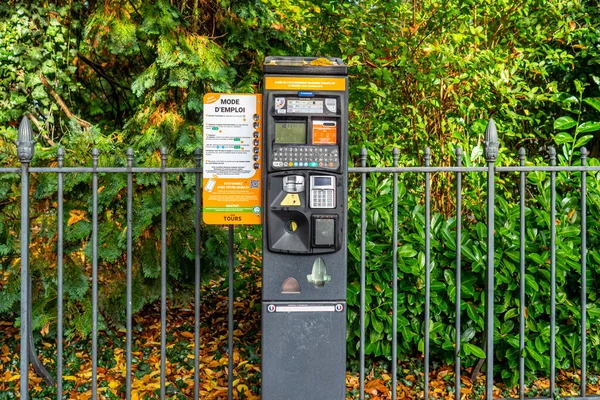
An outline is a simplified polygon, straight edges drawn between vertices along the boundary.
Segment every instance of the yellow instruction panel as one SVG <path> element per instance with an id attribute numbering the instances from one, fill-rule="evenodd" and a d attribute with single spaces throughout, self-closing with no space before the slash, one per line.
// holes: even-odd
<path id="1" fill-rule="evenodd" d="M 209 93 L 204 96 L 203 153 L 203 221 L 207 224 L 225 225 L 254 224 L 261 224 L 262 212 L 262 94 L 221 94 Z"/>
<path id="2" fill-rule="evenodd" d="M 346 91 L 346 79 L 339 77 L 316 77 L 294 76 L 289 77 L 283 76 L 265 76 L 265 90 L 311 90 L 334 91 Z"/>

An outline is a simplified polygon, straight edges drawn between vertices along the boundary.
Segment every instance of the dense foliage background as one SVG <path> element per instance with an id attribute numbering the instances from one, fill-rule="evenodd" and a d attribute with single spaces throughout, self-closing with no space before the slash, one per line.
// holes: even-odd
<path id="1" fill-rule="evenodd" d="M 101 149 L 100 165 L 124 165 L 126 147 L 134 147 L 136 165 L 159 166 L 161 146 L 169 148 L 169 165 L 194 165 L 193 150 L 202 144 L 202 94 L 209 92 L 260 92 L 261 66 L 265 55 L 341 56 L 350 67 L 350 160 L 357 164 L 359 148 L 368 148 L 369 165 L 390 165 L 394 145 L 400 149 L 400 165 L 422 165 L 424 146 L 432 148 L 433 165 L 455 164 L 455 148 L 462 146 L 465 165 L 483 165 L 481 142 L 487 119 L 492 116 L 499 127 L 501 146 L 499 164 L 516 164 L 519 146 L 526 147 L 529 161 L 544 163 L 549 145 L 557 146 L 560 164 L 579 164 L 579 146 L 589 147 L 588 164 L 595 164 L 600 151 L 600 12 L 595 1 L 571 0 L 406 1 L 270 0 L 136 0 L 7 2 L 0 4 L 0 162 L 1 166 L 18 166 L 14 141 L 19 120 L 27 114 L 39 138 L 33 165 L 55 165 L 57 146 L 66 148 L 66 165 L 90 164 L 92 146 Z M 548 175 L 537 172 L 528 176 L 527 368 L 531 374 L 549 370 Z M 389 357 L 391 328 L 391 179 L 372 174 L 368 183 L 368 355 Z M 422 350 L 423 276 L 424 272 L 422 176 L 402 176 L 400 186 L 400 356 L 418 356 Z M 518 354 L 518 214 L 515 207 L 516 174 L 499 178 L 496 235 L 497 258 L 496 341 L 503 378 L 514 383 Z M 580 240 L 579 177 L 559 173 L 558 218 L 558 355 L 563 369 L 578 366 L 580 309 L 578 303 Z M 435 174 L 432 179 L 434 198 L 432 278 L 432 348 L 438 361 L 449 362 L 453 353 L 455 224 L 452 175 Z M 483 354 L 483 276 L 485 257 L 484 177 L 469 173 L 465 178 L 463 225 L 463 354 L 467 367 Z M 76 174 L 66 176 L 66 288 L 70 335 L 86 335 L 90 328 L 89 278 L 91 218 L 90 175 Z M 34 282 L 34 330 L 46 333 L 54 331 L 56 299 L 56 241 L 55 176 L 33 175 L 32 203 L 32 271 Z M 124 314 L 125 176 L 101 176 L 100 209 L 101 313 L 103 326 L 119 326 Z M 135 256 L 135 311 L 158 297 L 160 188 L 158 175 L 136 175 L 134 228 Z M 193 177 L 169 178 L 169 291 L 174 299 L 184 296 L 193 266 Z M 16 315 L 19 296 L 19 175 L 1 174 L 0 181 L 0 313 Z M 600 311 L 600 250 L 598 175 L 589 174 L 588 258 L 590 359 L 598 362 Z M 350 197 L 349 353 L 356 353 L 360 200 Z M 226 261 L 223 231 L 215 227 L 203 227 L 203 269 L 219 270 Z M 240 233 L 239 247 L 259 252 L 260 242 L 245 239 L 260 234 L 256 227 Z"/>

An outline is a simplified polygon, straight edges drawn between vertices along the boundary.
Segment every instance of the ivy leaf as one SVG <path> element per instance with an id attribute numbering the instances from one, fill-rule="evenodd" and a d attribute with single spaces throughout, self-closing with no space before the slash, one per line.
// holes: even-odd
<path id="1" fill-rule="evenodd" d="M 563 116 L 554 121 L 554 129 L 557 130 L 561 131 L 562 130 L 566 130 L 576 126 L 576 121 L 572 118 L 568 116 Z"/>

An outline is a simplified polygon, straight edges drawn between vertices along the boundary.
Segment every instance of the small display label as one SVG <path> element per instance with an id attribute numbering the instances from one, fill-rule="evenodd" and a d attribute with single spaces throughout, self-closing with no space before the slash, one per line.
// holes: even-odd
<path id="1" fill-rule="evenodd" d="M 319 114 L 323 114 L 323 100 L 287 100 L 287 114 L 296 113 Z"/>
<path id="2" fill-rule="evenodd" d="M 313 120 L 312 123 L 312 144 L 337 144 L 337 125 L 336 121 Z"/>

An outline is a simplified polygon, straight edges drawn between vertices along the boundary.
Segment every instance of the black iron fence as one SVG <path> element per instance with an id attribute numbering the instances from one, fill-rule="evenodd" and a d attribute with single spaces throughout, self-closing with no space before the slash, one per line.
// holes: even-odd
<path id="1" fill-rule="evenodd" d="M 455 307 L 454 393 L 461 393 L 461 287 L 461 248 L 463 217 L 462 200 L 462 182 L 464 173 L 478 173 L 487 175 L 486 199 L 487 211 L 487 266 L 485 282 L 485 319 L 486 399 L 493 399 L 494 321 L 495 234 L 495 180 L 498 173 L 513 172 L 519 173 L 520 237 L 519 276 L 519 398 L 525 398 L 526 294 L 526 181 L 528 172 L 541 171 L 550 173 L 550 221 L 556 221 L 556 174 L 561 171 L 580 173 L 581 227 L 580 291 L 581 295 L 581 353 L 579 377 L 580 395 L 574 399 L 593 398 L 586 390 L 587 363 L 586 342 L 588 336 L 586 316 L 587 302 L 587 196 L 586 173 L 600 171 L 600 166 L 586 166 L 587 149 L 581 149 L 581 166 L 556 166 L 556 151 L 549 149 L 550 166 L 525 166 L 525 150 L 519 152 L 520 166 L 495 166 L 499 145 L 495 124 L 491 119 L 486 131 L 484 146 L 487 167 L 462 167 L 462 151 L 456 150 L 456 166 L 438 167 L 431 166 L 431 151 L 425 148 L 423 167 L 402 167 L 398 165 L 398 150 L 393 151 L 393 167 L 367 167 L 367 153 L 364 148 L 360 154 L 360 167 L 349 168 L 349 173 L 360 175 L 361 234 L 360 253 L 360 342 L 359 346 L 360 398 L 365 398 L 366 278 L 368 269 L 367 234 L 367 176 L 376 172 L 393 176 L 393 199 L 392 264 L 388 267 L 392 270 L 391 397 L 397 399 L 398 352 L 398 235 L 401 230 L 398 220 L 398 178 L 400 174 L 418 174 L 424 177 L 424 206 L 425 210 L 424 239 L 425 266 L 424 271 L 424 325 L 423 332 L 424 398 L 430 398 L 430 341 L 431 302 L 431 174 L 440 172 L 454 175 L 456 232 Z M 161 319 L 160 398 L 165 399 L 166 376 L 167 258 L 167 174 L 193 174 L 195 178 L 195 321 L 194 344 L 194 399 L 200 398 L 199 378 L 201 245 L 200 240 L 201 212 L 201 153 L 198 148 L 195 153 L 196 168 L 167 168 L 167 150 L 161 149 L 161 168 L 141 168 L 133 166 L 133 150 L 127 150 L 127 167 L 98 167 L 98 149 L 92 151 L 92 167 L 64 167 L 64 151 L 58 148 L 57 167 L 31 167 L 34 145 L 32 130 L 26 118 L 19 129 L 17 151 L 21 168 L 0 168 L 0 173 L 19 173 L 21 177 L 21 243 L 29 244 L 29 173 L 56 174 L 58 183 L 57 206 L 58 229 L 57 244 L 58 304 L 56 382 L 58 398 L 63 398 L 63 233 L 63 181 L 65 174 L 82 173 L 92 174 L 92 256 L 92 341 L 91 348 L 92 366 L 91 385 L 93 398 L 97 398 L 98 326 L 98 173 L 127 174 L 127 281 L 126 394 L 126 398 L 131 399 L 132 355 L 132 216 L 133 176 L 142 173 L 156 173 L 161 175 Z M 31 333 L 31 292 L 28 245 L 21 245 L 20 373 L 20 395 L 23 400 L 29 398 L 28 375 L 30 363 L 50 381 L 54 381 L 36 358 Z M 550 223 L 550 343 L 549 398 L 559 398 L 556 382 L 556 246 L 556 223 Z M 229 226 L 229 327 L 228 348 L 231 355 L 233 347 L 233 287 L 234 241 L 233 226 Z M 233 357 L 229 357 L 228 397 L 233 399 Z"/>

